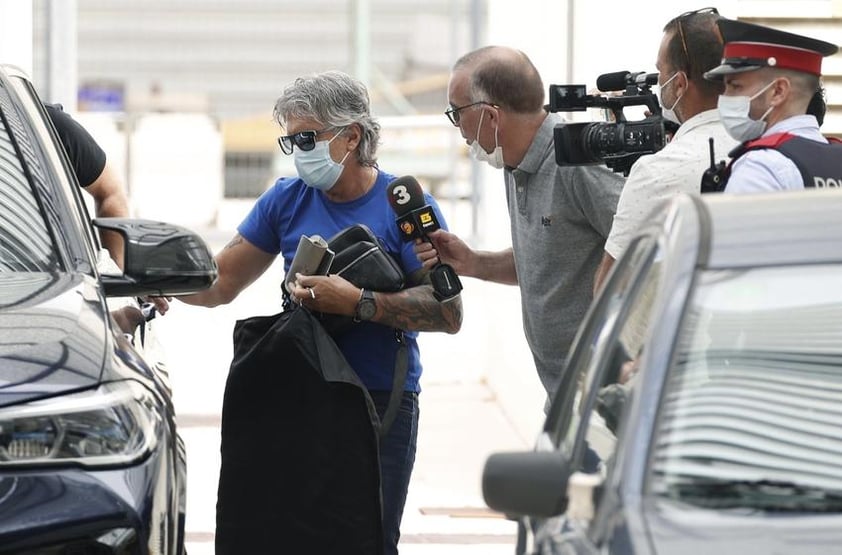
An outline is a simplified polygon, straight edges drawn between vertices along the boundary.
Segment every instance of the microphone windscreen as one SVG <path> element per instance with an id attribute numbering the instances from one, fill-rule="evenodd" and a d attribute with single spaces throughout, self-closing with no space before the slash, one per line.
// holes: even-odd
<path id="1" fill-rule="evenodd" d="M 626 71 L 619 71 L 600 75 L 597 79 L 596 84 L 598 89 L 603 92 L 607 92 L 621 90 L 625 89 L 630 72 Z"/>
<path id="2" fill-rule="evenodd" d="M 389 184 L 387 188 L 388 199 L 391 207 L 399 217 L 414 210 L 421 208 L 426 204 L 422 187 L 413 176 L 403 176 L 396 179 Z"/>

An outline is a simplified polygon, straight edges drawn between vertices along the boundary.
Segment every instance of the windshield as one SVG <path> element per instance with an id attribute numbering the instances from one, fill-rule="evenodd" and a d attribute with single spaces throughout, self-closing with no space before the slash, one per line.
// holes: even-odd
<path id="1" fill-rule="evenodd" d="M 681 329 L 677 355 L 662 399 L 658 432 L 655 444 L 650 487 L 656 495 L 698 506 L 718 508 L 737 507 L 784 511 L 842 511 L 842 287 L 842 266 L 825 265 L 702 273 Z"/>
<path id="2" fill-rule="evenodd" d="M 4 119 L 0 118 L 0 273 L 21 272 L 48 272 L 55 271 L 57 263 L 56 252 L 36 198 L 30 184 L 18 158 L 18 154 L 9 134 Z"/>

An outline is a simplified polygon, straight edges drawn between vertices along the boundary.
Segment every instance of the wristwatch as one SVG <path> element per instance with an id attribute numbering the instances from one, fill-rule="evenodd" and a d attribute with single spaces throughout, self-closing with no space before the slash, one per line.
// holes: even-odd
<path id="1" fill-rule="evenodd" d="M 354 318 L 355 321 L 369 321 L 376 315 L 376 305 L 374 292 L 365 289 L 361 289 L 361 294 L 355 309 Z"/>

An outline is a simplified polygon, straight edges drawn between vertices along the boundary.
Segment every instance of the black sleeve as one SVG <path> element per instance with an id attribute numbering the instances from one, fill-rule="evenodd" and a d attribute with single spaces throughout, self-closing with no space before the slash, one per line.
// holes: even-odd
<path id="1" fill-rule="evenodd" d="M 97 179 L 104 169 L 106 160 L 106 154 L 84 127 L 63 111 L 60 105 L 45 104 L 46 110 L 56 129 L 81 186 L 86 187 L 90 185 Z"/>

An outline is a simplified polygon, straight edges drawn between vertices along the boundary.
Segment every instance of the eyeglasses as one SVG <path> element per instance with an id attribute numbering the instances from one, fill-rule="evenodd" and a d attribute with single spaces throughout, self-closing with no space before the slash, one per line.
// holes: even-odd
<path id="1" fill-rule="evenodd" d="M 498 105 L 492 103 L 487 101 L 480 101 L 457 107 L 451 107 L 444 111 L 445 114 L 454 126 L 458 126 L 461 118 L 460 111 L 465 109 L 471 107 L 478 105 L 486 105 L 494 107 L 498 107 Z"/>
<path id="2" fill-rule="evenodd" d="M 339 127 L 327 127 L 320 130 L 308 130 L 302 131 L 289 135 L 278 137 L 277 141 L 280 148 L 283 153 L 289 155 L 293 153 L 293 144 L 303 151 L 309 151 L 314 150 L 317 136 L 338 128 Z"/>
<path id="3" fill-rule="evenodd" d="M 682 22 L 687 19 L 695 15 L 708 14 L 720 15 L 716 7 L 707 7 L 696 10 L 686 12 L 680 15 L 675 18 L 679 32 L 681 40 L 683 51 L 688 64 L 688 71 L 691 69 L 692 62 L 687 48 L 685 34 L 683 28 Z"/>

